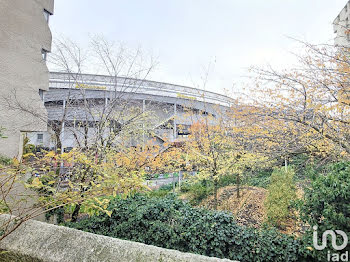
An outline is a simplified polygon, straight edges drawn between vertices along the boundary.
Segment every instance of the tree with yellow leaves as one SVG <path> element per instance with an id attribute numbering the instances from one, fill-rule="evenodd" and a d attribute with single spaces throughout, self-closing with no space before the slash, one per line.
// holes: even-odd
<path id="1" fill-rule="evenodd" d="M 141 145 L 133 147 L 126 145 L 122 148 L 120 144 L 117 149 L 110 149 L 103 152 L 103 155 L 88 151 L 83 151 L 76 149 L 66 153 L 58 154 L 54 152 L 50 152 L 41 157 L 37 158 L 35 165 L 37 167 L 33 172 L 40 175 L 34 178 L 26 187 L 37 189 L 39 195 L 39 201 L 51 203 L 51 205 L 59 206 L 67 204 L 74 206 L 71 219 L 74 223 L 78 217 L 79 212 L 82 206 L 92 211 L 100 211 L 108 213 L 108 196 L 125 195 L 135 192 L 143 191 L 147 189 L 144 182 L 146 171 L 158 169 L 161 163 L 155 160 L 161 152 L 160 147 L 155 145 L 151 141 L 146 145 Z"/>
<path id="2" fill-rule="evenodd" d="M 220 117 L 209 116 L 206 118 L 193 123 L 190 129 L 190 135 L 188 141 L 185 142 L 185 149 L 188 154 L 189 161 L 192 167 L 198 171 L 198 175 L 200 179 L 208 179 L 214 182 L 214 207 L 216 210 L 218 203 L 218 184 L 219 180 L 223 175 L 232 174 L 236 174 L 237 197 L 240 197 L 240 178 L 247 167 L 253 168 L 259 163 L 264 162 L 264 156 L 253 152 L 247 145 L 247 141 L 240 135 L 240 131 L 233 121 L 221 112 Z"/>
<path id="3" fill-rule="evenodd" d="M 350 157 L 350 87 L 349 83 L 350 77 L 350 71 L 349 48 L 323 45 L 319 46 L 303 43 L 306 48 L 306 54 L 299 56 L 299 68 L 290 70 L 278 71 L 271 68 L 255 68 L 251 69 L 255 73 L 256 87 L 252 89 L 256 98 L 250 100 L 255 109 L 250 112 L 254 116 L 256 125 L 263 126 L 263 130 L 276 142 L 280 141 L 287 152 L 293 152 L 304 151 L 323 156 L 342 157 Z"/>
<path id="4" fill-rule="evenodd" d="M 265 162 L 265 167 L 279 165 L 283 162 L 287 166 L 289 158 L 299 154 L 313 154 L 322 155 L 326 152 L 325 148 L 329 148 L 329 144 L 314 131 L 303 126 L 299 126 L 292 122 L 289 122 L 279 118 L 278 112 L 272 113 L 271 108 L 243 105 L 236 104 L 236 106 L 231 108 L 231 114 L 237 124 L 233 129 L 240 134 L 241 139 L 246 141 L 247 147 L 251 148 L 255 153 L 264 155 L 268 161 Z"/>

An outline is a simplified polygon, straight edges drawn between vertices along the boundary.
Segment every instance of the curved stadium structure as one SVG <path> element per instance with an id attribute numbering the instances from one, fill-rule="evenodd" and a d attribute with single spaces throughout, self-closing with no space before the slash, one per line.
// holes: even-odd
<path id="1" fill-rule="evenodd" d="M 55 131 L 53 126 L 61 126 L 60 135 L 63 149 L 75 148 L 79 132 L 74 132 L 80 128 L 77 123 L 87 121 L 92 129 L 99 120 L 98 115 L 112 102 L 119 101 L 112 107 L 120 107 L 115 110 L 122 110 L 126 107 L 139 108 L 141 112 L 149 111 L 156 116 L 155 121 L 151 125 L 158 143 L 169 141 L 173 142 L 184 138 L 189 134 L 188 129 L 195 119 L 202 119 L 210 115 L 215 116 L 220 111 L 232 105 L 233 99 L 217 93 L 189 87 L 153 81 L 129 78 L 87 74 L 74 74 L 51 72 L 49 90 L 42 96 L 48 113 L 49 128 L 47 132 L 39 132 L 28 134 L 31 143 L 41 147 L 55 148 Z M 94 136 L 93 131 L 89 130 L 89 138 Z"/>

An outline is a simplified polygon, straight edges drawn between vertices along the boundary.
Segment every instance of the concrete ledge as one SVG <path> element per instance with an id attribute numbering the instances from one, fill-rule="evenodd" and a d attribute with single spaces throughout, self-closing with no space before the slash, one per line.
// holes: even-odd
<path id="1" fill-rule="evenodd" d="M 208 262 L 227 262 L 232 260 L 214 258 L 167 249 L 157 247 L 140 243 L 103 236 L 85 232 L 65 227 L 53 225 L 33 220 L 30 220 L 22 225 L 0 243 L 0 249 L 9 251 L 8 256 L 17 256 L 21 257 L 21 261 L 41 261 L 45 262 L 64 261 L 69 262 L 94 261 L 103 262 L 101 261 L 136 262 L 169 262 L 178 261 L 195 262 L 199 261 Z M 0 215 L 0 225 L 8 220 L 10 216 L 6 215 Z M 0 254 L 0 261 L 6 261 L 3 256 L 2 259 Z"/>

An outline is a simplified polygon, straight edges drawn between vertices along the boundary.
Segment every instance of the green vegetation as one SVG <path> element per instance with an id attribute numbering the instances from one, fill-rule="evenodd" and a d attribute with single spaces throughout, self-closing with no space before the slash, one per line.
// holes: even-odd
<path id="1" fill-rule="evenodd" d="M 14 252 L 4 250 L 0 250 L 0 261 L 5 262 L 15 262 L 13 261 L 20 262 L 42 262 L 42 260 L 28 256 L 23 254 L 19 254 Z"/>
<path id="2" fill-rule="evenodd" d="M 7 166 L 12 164 L 12 159 L 9 158 L 5 156 L 0 155 L 0 169 L 3 165 Z M 0 126 L 0 139 L 7 138 L 4 134 L 4 130 L 6 130 Z"/>
<path id="3" fill-rule="evenodd" d="M 305 189 L 305 198 L 304 203 L 301 207 L 302 218 L 311 225 L 318 224 L 320 229 L 323 227 L 329 229 L 336 229 L 341 228 L 350 232 L 350 162 L 340 162 L 330 166 L 329 173 L 325 176 L 319 176 L 315 178 L 310 187 Z"/>
<path id="4" fill-rule="evenodd" d="M 36 150 L 36 149 L 35 145 L 29 143 L 30 141 L 28 137 L 24 137 L 23 140 L 23 157 L 27 157 L 34 154 Z"/>
<path id="5" fill-rule="evenodd" d="M 28 167 L 22 167 L 19 161 L 0 157 L 0 165 L 14 165 L 3 172 L 0 186 L 4 196 L 0 202 L 0 212 L 12 213 L 7 197 L 16 184 L 31 170 L 32 176 L 23 186 L 34 191 L 39 195 L 34 211 L 26 208 L 19 213 L 19 224 L 36 216 L 46 207 L 47 217 L 55 215 L 62 224 L 69 213 L 71 220 L 67 226 L 95 233 L 188 252 L 243 261 L 325 261 L 328 249 L 315 251 L 312 242 L 313 226 L 318 226 L 318 238 L 327 230 L 343 230 L 348 236 L 350 232 L 350 162 L 340 162 L 350 159 L 350 118 L 349 59 L 334 50 L 307 44 L 306 55 L 298 57 L 302 64 L 295 69 L 279 72 L 273 69 L 252 69 L 257 75 L 251 99 L 238 98 L 232 107 L 209 114 L 205 117 L 194 117 L 187 130 L 189 134 L 183 141 L 166 142 L 161 146 L 151 140 L 143 141 L 153 135 L 157 116 L 150 110 L 149 115 L 138 107 L 119 112 L 121 108 L 109 105 L 118 105 L 121 101 L 110 99 L 99 115 L 98 131 L 91 144 L 88 140 L 90 124 L 83 124 L 85 132 L 84 141 L 75 141 L 80 145 L 69 152 L 59 152 L 62 145 L 61 135 L 64 119 L 55 128 L 57 151 L 34 156 L 37 150 L 24 138 L 23 156 L 28 156 Z M 157 173 L 168 175 L 179 170 L 196 171 L 196 175 L 178 185 L 174 195 L 172 183 L 144 195 L 138 194 L 147 190 L 144 179 Z M 301 224 L 298 238 L 278 232 L 287 229 L 293 207 L 298 207 Z M 202 204 L 207 200 L 208 208 L 231 210 L 232 213 L 193 207 Z M 104 40 L 102 46 L 94 41 L 94 49 L 110 51 Z M 12 232 L 2 226 L 0 240 Z M 21 193 L 18 202 L 25 202 L 28 198 Z M 260 222 L 265 220 L 265 214 L 268 226 L 264 229 Z M 89 105 L 93 101 L 83 99 L 84 104 Z M 3 130 L 0 126 L 0 139 L 4 138 Z M 115 64 L 110 57 L 102 60 Z M 301 199 L 297 201 L 296 186 L 298 184 L 298 195 Z M 67 50 L 69 57 L 75 53 Z"/>
<path id="6" fill-rule="evenodd" d="M 70 227 L 98 234 L 125 239 L 177 250 L 222 258 L 226 258 L 243 261 L 298 261 L 300 242 L 288 236 L 281 234 L 274 230 L 258 230 L 237 225 L 232 215 L 228 213 L 195 208 L 171 195 L 164 198 L 152 198 L 139 195 L 125 199 L 117 198 L 110 202 L 109 209 L 112 213 L 111 217 L 105 214 L 84 219 L 76 223 L 66 223 Z"/>
<path id="7" fill-rule="evenodd" d="M 13 160 L 12 159 L 5 156 L 0 155 L 0 166 L 3 165 L 8 166 L 12 164 L 13 162 Z"/>
<path id="8" fill-rule="evenodd" d="M 189 182 L 184 182 L 181 188 L 181 193 L 182 193 L 186 194 L 190 204 L 195 206 L 200 204 L 202 200 L 206 198 L 214 193 L 214 183 L 207 180 L 199 180 L 201 181 Z"/>
<path id="9" fill-rule="evenodd" d="M 284 221 L 289 217 L 290 211 L 291 201 L 296 199 L 295 186 L 293 179 L 295 173 L 293 169 L 289 167 L 287 168 L 283 167 L 274 171 L 271 176 L 270 180 L 270 184 L 268 187 L 268 194 L 265 205 L 267 210 L 267 219 L 269 224 L 279 227 L 284 227 Z"/>
<path id="10" fill-rule="evenodd" d="M 203 200 L 209 196 L 214 194 L 214 182 L 207 179 L 203 179 L 201 180 L 192 180 L 182 181 L 180 191 L 178 187 L 178 182 L 175 183 L 176 192 L 180 195 L 185 195 L 191 205 L 196 206 L 200 204 L 202 200 Z M 169 184 L 167 185 L 162 185 L 159 189 L 151 191 L 148 195 L 151 197 L 164 197 L 173 191 L 173 184 Z M 218 180 L 217 184 L 217 188 L 221 188 L 230 185 L 234 185 L 236 181 L 236 175 L 222 175 Z"/>
<path id="11" fill-rule="evenodd" d="M 350 233 L 350 162 L 339 162 L 328 167 L 328 174 L 315 177 L 309 187 L 305 189 L 305 195 L 303 200 L 299 202 L 300 218 L 311 227 L 308 232 L 304 236 L 305 247 L 313 247 L 312 237 L 313 235 L 313 231 L 312 226 L 318 225 L 319 244 L 321 241 L 322 233 L 327 230 L 343 230 L 349 237 Z M 336 252 L 328 246 L 329 247 L 321 251 L 317 251 L 304 248 L 305 252 L 309 255 L 320 261 L 324 261 L 328 251 Z M 350 253 L 350 246 L 348 244 L 348 248 L 340 252 L 344 253 L 347 249 Z"/>
<path id="12" fill-rule="evenodd" d="M 249 185 L 250 186 L 254 186 L 258 187 L 267 188 L 270 183 L 270 179 L 272 171 L 271 169 L 264 169 L 260 170 L 255 171 L 257 172 L 252 172 L 245 175 L 244 177 L 243 184 Z"/>
<path id="13" fill-rule="evenodd" d="M 3 138 L 7 138 L 4 134 L 5 129 L 4 128 L 0 126 L 0 139 Z"/>
<path id="14" fill-rule="evenodd" d="M 173 189 L 173 185 L 172 183 L 170 184 L 164 185 L 160 187 L 156 190 L 151 190 L 153 191 L 148 192 L 148 196 L 151 197 L 164 197 L 170 193 Z M 175 187 L 177 184 L 176 182 Z"/>

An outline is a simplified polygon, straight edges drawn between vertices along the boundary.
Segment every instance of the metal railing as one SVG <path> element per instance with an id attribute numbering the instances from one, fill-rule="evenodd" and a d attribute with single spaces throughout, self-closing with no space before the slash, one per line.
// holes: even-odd
<path id="1" fill-rule="evenodd" d="M 130 92 L 141 93 L 164 96 L 173 97 L 217 104 L 225 106 L 229 106 L 233 104 L 233 98 L 213 92 L 185 86 L 171 84 L 162 82 L 122 77 L 118 77 L 102 75 L 84 74 L 74 74 L 70 73 L 50 72 L 50 88 L 85 88 L 95 90 L 102 90 L 124 92 Z"/>

